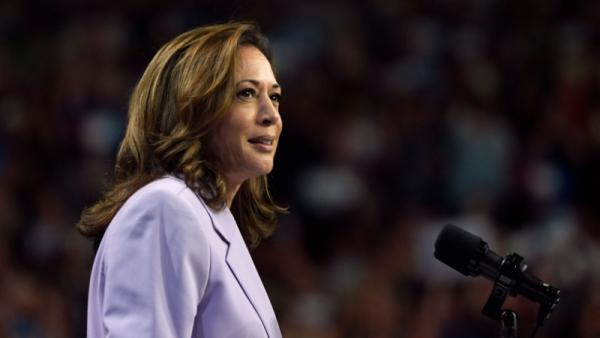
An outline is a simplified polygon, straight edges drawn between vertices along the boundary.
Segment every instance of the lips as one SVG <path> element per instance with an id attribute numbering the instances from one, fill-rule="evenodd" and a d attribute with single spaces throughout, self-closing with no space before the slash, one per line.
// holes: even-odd
<path id="1" fill-rule="evenodd" d="M 272 154 L 275 149 L 275 145 L 274 142 L 275 138 L 273 136 L 265 135 L 260 135 L 262 136 L 255 137 L 248 140 L 248 141 L 252 146 L 255 149 L 261 153 L 268 154 Z"/>
<path id="2" fill-rule="evenodd" d="M 258 137 L 252 138 L 247 141 L 251 143 L 253 144 L 270 145 L 274 144 L 273 143 L 273 140 L 274 138 L 270 136 L 260 136 Z"/>

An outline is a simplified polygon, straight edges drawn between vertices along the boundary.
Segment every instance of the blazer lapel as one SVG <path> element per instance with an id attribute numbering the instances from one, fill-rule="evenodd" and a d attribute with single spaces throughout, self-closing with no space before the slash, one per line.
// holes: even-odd
<path id="1" fill-rule="evenodd" d="M 269 323 L 269 319 L 274 319 L 274 314 L 265 289 L 255 267 L 252 259 L 231 212 L 226 208 L 219 211 L 214 211 L 207 206 L 202 202 L 211 218 L 215 230 L 228 245 L 228 249 L 226 255 L 226 261 L 230 269 L 234 275 L 245 294 L 259 316 L 264 328 L 270 338 L 275 336 L 270 330 Z"/>

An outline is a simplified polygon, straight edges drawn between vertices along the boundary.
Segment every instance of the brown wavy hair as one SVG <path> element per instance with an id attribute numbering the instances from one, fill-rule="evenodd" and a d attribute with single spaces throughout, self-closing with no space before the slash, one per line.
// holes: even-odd
<path id="1" fill-rule="evenodd" d="M 271 61 L 271 55 L 267 39 L 254 23 L 227 23 L 201 27 L 185 32 L 167 43 L 153 57 L 133 92 L 129 104 L 128 125 L 117 155 L 113 182 L 109 187 L 100 201 L 83 211 L 77 227 L 82 234 L 95 240 L 97 246 L 113 217 L 129 197 L 141 187 L 166 174 L 181 176 L 188 187 L 194 191 L 215 211 L 226 206 L 226 186 L 224 177 L 210 157 L 210 150 L 206 148 L 207 136 L 230 107 L 235 96 L 234 71 L 238 63 L 238 51 L 241 45 L 253 45 Z M 232 202 L 231 210 L 248 245 L 254 247 L 274 230 L 277 214 L 287 211 L 274 203 L 269 192 L 266 175 L 247 180 L 243 183 Z"/>

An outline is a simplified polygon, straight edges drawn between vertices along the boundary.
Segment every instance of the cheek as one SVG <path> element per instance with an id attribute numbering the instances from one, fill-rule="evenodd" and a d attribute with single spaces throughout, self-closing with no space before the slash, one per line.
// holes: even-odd
<path id="1" fill-rule="evenodd" d="M 214 132 L 210 137 L 207 146 L 208 153 L 221 165 L 226 165 L 231 162 L 231 159 L 239 142 L 236 139 L 235 134 L 227 120 L 221 122 L 214 131 Z"/>
<path id="2" fill-rule="evenodd" d="M 242 137 L 252 125 L 251 116 L 252 116 L 252 112 L 239 108 L 234 110 L 230 111 L 227 121 L 223 124 L 223 130 L 227 133 L 229 138 Z"/>
<path id="3" fill-rule="evenodd" d="M 228 123 L 224 125 L 221 133 L 222 137 L 221 141 L 224 152 L 221 156 L 225 156 L 229 162 L 235 163 L 241 160 L 246 152 L 249 145 L 247 142 L 248 122 L 243 119 L 243 117 L 238 114 L 227 121 Z"/>
<path id="4" fill-rule="evenodd" d="M 233 112 L 229 112 L 227 119 L 223 121 L 220 125 L 218 129 L 218 134 L 221 139 L 216 141 L 218 142 L 226 143 L 230 146 L 238 143 L 242 136 L 244 131 L 244 124 L 239 113 Z"/>

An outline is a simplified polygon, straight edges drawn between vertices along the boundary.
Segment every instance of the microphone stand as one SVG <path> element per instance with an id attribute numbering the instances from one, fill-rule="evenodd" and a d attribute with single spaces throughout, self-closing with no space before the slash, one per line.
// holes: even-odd
<path id="1" fill-rule="evenodd" d="M 513 311 L 504 309 L 502 312 L 500 321 L 501 325 L 500 338 L 517 338 L 517 314 Z"/>
<path id="2" fill-rule="evenodd" d="M 507 256 L 502 264 L 500 274 L 496 279 L 491 293 L 482 311 L 482 313 L 488 317 L 501 323 L 501 338 L 517 338 L 517 314 L 510 310 L 502 309 L 507 296 L 516 296 L 515 288 L 517 281 L 511 276 L 516 276 L 522 265 L 523 258 L 514 252 L 513 254 Z M 545 285 L 552 293 L 552 297 L 539 301 L 539 305 L 537 325 L 533 332 L 531 337 L 533 337 L 538 329 L 549 316 L 559 302 L 559 298 L 560 290 L 554 288 L 549 285 Z"/>
<path id="3" fill-rule="evenodd" d="M 517 338 L 517 315 L 514 311 L 506 309 L 501 309 L 507 296 L 510 294 L 510 286 L 497 280 L 491 294 L 482 311 L 486 316 L 499 321 L 501 325 L 500 334 L 500 338 Z"/>

